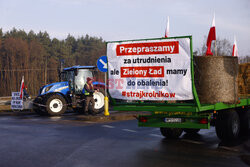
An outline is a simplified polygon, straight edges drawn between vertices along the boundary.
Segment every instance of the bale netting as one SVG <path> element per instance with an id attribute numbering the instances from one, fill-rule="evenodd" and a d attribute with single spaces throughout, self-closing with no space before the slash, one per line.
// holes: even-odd
<path id="1" fill-rule="evenodd" d="M 206 104 L 214 104 L 220 102 L 231 104 L 238 102 L 238 86 L 237 82 L 238 70 L 238 58 L 229 56 L 194 56 L 195 70 L 195 83 L 198 95 L 201 103 Z"/>

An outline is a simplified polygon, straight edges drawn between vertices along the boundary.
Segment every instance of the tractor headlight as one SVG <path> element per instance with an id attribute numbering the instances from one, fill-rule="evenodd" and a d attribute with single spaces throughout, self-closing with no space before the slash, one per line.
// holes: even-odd
<path id="1" fill-rule="evenodd" d="M 46 93 L 47 92 L 51 89 L 52 86 L 50 86 L 43 88 L 43 89 L 41 93 L 42 94 Z"/>
<path id="2" fill-rule="evenodd" d="M 49 91 L 51 87 L 46 87 L 45 90 L 45 92 Z"/>

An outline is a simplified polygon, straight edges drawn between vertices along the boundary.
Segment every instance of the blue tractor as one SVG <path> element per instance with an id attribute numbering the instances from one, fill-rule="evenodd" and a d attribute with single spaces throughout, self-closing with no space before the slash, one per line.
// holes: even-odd
<path id="1" fill-rule="evenodd" d="M 60 78 L 61 82 L 58 82 L 46 85 L 40 88 L 39 95 L 35 99 L 33 104 L 33 108 L 35 112 L 41 115 L 49 115 L 54 116 L 63 114 L 67 109 L 72 109 L 78 112 L 83 113 L 85 103 L 84 98 L 84 92 L 85 94 L 84 86 L 86 82 L 88 77 L 95 78 L 97 71 L 95 66 L 72 66 L 74 67 L 64 68 L 60 74 Z M 95 105 L 94 107 L 97 112 L 100 113 L 104 111 L 104 92 L 105 84 L 101 82 L 94 81 L 93 84 L 96 89 L 99 89 L 99 91 L 93 94 L 95 101 Z"/>

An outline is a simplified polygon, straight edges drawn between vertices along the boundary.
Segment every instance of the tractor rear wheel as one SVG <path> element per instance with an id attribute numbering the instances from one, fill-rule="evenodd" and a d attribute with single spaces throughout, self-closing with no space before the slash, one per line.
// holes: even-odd
<path id="1" fill-rule="evenodd" d="M 99 91 L 93 94 L 93 97 L 95 101 L 95 107 L 94 105 L 95 113 L 98 114 L 104 112 L 104 99 L 105 93 L 103 89 L 100 89 Z"/>

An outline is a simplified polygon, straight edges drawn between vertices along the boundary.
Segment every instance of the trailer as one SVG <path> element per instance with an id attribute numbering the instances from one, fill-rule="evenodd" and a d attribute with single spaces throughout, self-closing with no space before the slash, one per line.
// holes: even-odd
<path id="1" fill-rule="evenodd" d="M 143 127 L 153 127 L 160 128 L 161 134 L 167 138 L 177 138 L 184 132 L 191 134 L 195 134 L 201 129 L 208 129 L 212 126 L 215 126 L 216 132 L 219 139 L 224 140 L 233 140 L 238 138 L 241 134 L 245 134 L 248 132 L 250 116 L 249 106 L 250 100 L 249 95 L 239 96 L 237 102 L 230 104 L 219 102 L 212 104 L 205 104 L 201 103 L 195 86 L 194 65 L 194 58 L 192 48 L 192 36 L 186 36 L 182 37 L 167 38 L 171 42 L 175 42 L 176 39 L 184 39 L 190 42 L 190 70 L 189 68 L 191 79 L 191 93 L 193 97 L 191 100 L 180 100 L 172 101 L 168 98 L 158 101 L 151 100 L 138 97 L 131 98 L 132 94 L 128 96 L 124 97 L 125 88 L 120 91 L 121 95 L 118 96 L 119 92 L 111 89 L 109 90 L 110 98 L 114 110 L 123 111 L 147 111 L 151 114 L 140 115 L 137 117 L 138 121 L 138 126 Z M 138 47 L 139 43 L 146 47 L 146 43 L 154 41 L 162 42 L 166 38 L 161 38 L 157 39 L 147 39 L 123 41 L 116 41 L 108 42 L 107 47 L 108 64 L 109 72 L 109 79 L 115 79 L 111 74 L 114 70 L 114 65 L 112 64 L 113 58 L 113 54 L 120 58 L 120 56 L 133 59 L 132 55 L 137 55 L 138 49 L 133 49 L 134 46 Z M 137 44 L 132 47 L 132 53 L 128 54 L 124 52 L 126 48 L 126 45 L 131 46 L 135 43 Z M 123 47 L 120 53 L 124 55 L 118 55 L 117 48 L 119 47 Z M 136 80 L 134 75 L 130 75 L 126 80 L 132 79 Z M 154 53 L 145 53 L 146 56 L 159 53 L 159 51 Z M 115 48 L 116 53 L 112 52 L 111 48 Z M 138 87 L 133 87 L 134 90 L 139 90 Z M 167 50 L 164 54 L 168 54 Z M 124 85 L 129 89 L 128 85 Z M 122 78 L 125 76 L 118 76 Z M 121 69 L 125 67 L 121 67 Z"/>

